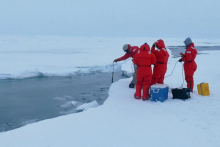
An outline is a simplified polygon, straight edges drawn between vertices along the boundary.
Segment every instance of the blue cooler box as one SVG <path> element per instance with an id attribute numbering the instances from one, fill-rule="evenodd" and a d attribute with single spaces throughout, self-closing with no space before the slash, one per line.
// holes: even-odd
<path id="1" fill-rule="evenodd" d="M 163 102 L 168 99 L 168 92 L 169 88 L 168 85 L 164 84 L 155 84 L 151 86 L 150 89 L 150 96 L 151 94 L 150 100 L 153 101 L 158 101 Z"/>

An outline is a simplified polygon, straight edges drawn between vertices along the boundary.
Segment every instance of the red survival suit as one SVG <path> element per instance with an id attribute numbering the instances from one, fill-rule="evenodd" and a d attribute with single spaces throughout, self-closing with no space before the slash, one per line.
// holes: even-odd
<path id="1" fill-rule="evenodd" d="M 134 95 L 134 96 L 136 99 L 140 99 L 141 97 L 141 91 L 143 87 L 143 91 L 142 100 L 144 100 L 148 99 L 148 95 L 149 91 L 150 83 L 152 77 L 152 73 L 151 64 L 155 64 L 156 62 L 155 54 L 151 53 L 150 48 L 148 44 L 144 44 L 140 47 L 140 51 L 134 56 L 133 61 L 136 66 L 137 64 L 137 76 L 136 91 Z"/>
<path id="2" fill-rule="evenodd" d="M 129 52 L 127 53 L 125 53 L 125 55 L 119 58 L 118 57 L 119 61 L 129 59 L 127 58 L 132 57 L 133 58 L 135 54 L 139 51 L 139 47 L 137 46 L 132 46 L 129 44 L 128 43 L 128 48 Z"/>
<path id="3" fill-rule="evenodd" d="M 185 79 L 187 83 L 187 87 L 191 89 L 191 91 L 193 91 L 194 83 L 193 75 L 197 68 L 197 65 L 195 61 L 194 61 L 196 57 L 197 53 L 197 51 L 195 47 L 194 48 L 194 43 L 190 44 L 187 48 L 185 52 L 186 53 L 182 55 L 182 60 L 184 63 Z"/>
<path id="4" fill-rule="evenodd" d="M 151 51 L 156 57 L 156 64 L 154 65 L 153 74 L 151 82 L 151 86 L 152 85 L 157 83 L 162 84 L 164 83 L 164 77 L 167 70 L 167 64 L 169 56 L 169 54 L 166 49 L 164 42 L 162 39 L 160 39 L 154 44 L 156 45 L 158 49 L 155 49 L 155 46 L 152 46 Z"/>

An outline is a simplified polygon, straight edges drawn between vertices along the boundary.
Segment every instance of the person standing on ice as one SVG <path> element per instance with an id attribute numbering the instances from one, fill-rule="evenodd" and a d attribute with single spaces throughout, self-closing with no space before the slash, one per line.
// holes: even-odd
<path id="1" fill-rule="evenodd" d="M 162 84 L 164 83 L 164 77 L 167 70 L 167 64 L 169 56 L 169 53 L 168 53 L 163 40 L 161 39 L 158 40 L 153 44 L 151 48 L 151 52 L 156 56 L 156 64 L 154 66 L 153 70 L 153 74 L 151 82 L 151 86 L 152 85 L 157 83 Z"/>
<path id="2" fill-rule="evenodd" d="M 140 51 L 134 56 L 133 61 L 134 63 L 137 67 L 137 76 L 136 91 L 134 95 L 135 99 L 141 99 L 141 90 L 142 92 L 142 99 L 143 101 L 148 100 L 149 96 L 149 88 L 151 83 L 152 73 L 151 65 L 156 63 L 156 58 L 154 54 L 150 51 L 150 46 L 146 43 L 140 47 Z"/>
<path id="3" fill-rule="evenodd" d="M 178 60 L 180 62 L 184 61 L 184 69 L 185 75 L 185 79 L 187 83 L 187 87 L 191 89 L 191 92 L 193 92 L 194 82 L 194 77 L 193 79 L 194 72 L 195 72 L 197 68 L 197 64 L 196 64 L 195 60 L 197 53 L 197 51 L 195 47 L 194 48 L 194 43 L 192 41 L 190 37 L 189 37 L 185 39 L 184 43 L 186 47 L 186 50 L 184 55 L 182 52 L 180 54 L 182 58 Z"/>
<path id="4" fill-rule="evenodd" d="M 123 51 L 126 52 L 124 56 L 121 57 L 114 60 L 113 62 L 116 62 L 128 59 L 130 57 L 132 57 L 133 58 L 135 54 L 139 51 L 139 47 L 137 46 L 132 46 L 129 44 L 125 44 L 123 47 Z M 135 85 L 137 81 L 136 78 L 137 68 L 134 64 L 134 69 L 133 78 L 129 85 L 130 88 L 134 88 Z"/>

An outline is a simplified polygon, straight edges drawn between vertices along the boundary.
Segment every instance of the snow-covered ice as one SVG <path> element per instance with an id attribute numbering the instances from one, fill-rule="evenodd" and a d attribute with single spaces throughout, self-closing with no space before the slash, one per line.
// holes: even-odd
<path id="1" fill-rule="evenodd" d="M 121 48 L 125 43 L 129 43 L 132 45 L 137 45 L 139 46 L 145 42 L 151 45 L 157 38 L 138 37 L 134 38 L 120 38 L 90 37 L 73 37 L 51 36 L 0 36 L 0 53 L 0 79 L 6 79 L 10 78 L 15 79 L 19 79 L 40 76 L 72 76 L 78 74 L 93 72 L 108 72 L 112 71 L 112 61 L 116 58 L 121 56 L 124 54 Z M 219 39 L 193 39 L 197 46 L 215 46 L 220 45 Z M 172 46 L 183 45 L 183 40 L 186 38 L 163 38 L 167 46 Z M 117 64 L 115 66 L 116 71 L 121 65 Z M 128 63 L 127 68 L 131 69 L 131 65 Z"/>
<path id="2" fill-rule="evenodd" d="M 86 103 L 81 105 L 76 108 L 77 111 L 83 111 L 91 108 L 95 108 L 95 107 L 99 106 L 98 102 L 96 102 L 95 100 L 89 103 Z"/>
<path id="3" fill-rule="evenodd" d="M 95 147 L 114 147 L 118 146 L 135 147 L 133 146 L 144 147 L 148 146 L 157 147 L 163 146 L 176 147 L 220 147 L 220 111 L 219 107 L 220 103 L 219 85 L 220 77 L 220 67 L 215 64 L 219 62 L 220 51 L 202 51 L 207 54 L 199 54 L 196 59 L 198 68 L 195 74 L 195 83 L 194 92 L 191 94 L 192 98 L 185 101 L 173 99 L 169 92 L 169 99 L 162 103 L 158 102 L 135 100 L 133 96 L 135 89 L 127 88 L 131 78 L 123 79 L 112 84 L 109 91 L 109 96 L 102 106 L 95 107 L 88 105 L 82 108 L 91 108 L 82 112 L 68 115 L 33 123 L 17 129 L 0 133 L 0 141 L 2 147 L 43 147 L 47 146 L 54 147 L 58 147 L 63 146 L 68 147 L 72 146 Z M 28 71 L 29 72 L 36 70 L 43 74 L 47 73 L 53 75 L 65 75 L 72 74 L 80 70 L 88 72 L 99 69 L 108 72 L 112 70 L 112 60 L 124 54 L 121 48 L 124 43 L 129 43 L 139 46 L 145 42 L 151 43 L 160 38 L 74 38 L 53 37 L 47 39 L 38 37 L 34 38 L 29 37 L 27 42 L 22 38 L 10 39 L 10 37 L 4 41 L 1 37 L 1 49 L 0 66 L 2 78 L 13 78 L 22 77 L 22 72 Z M 186 86 L 185 81 L 183 85 L 182 63 L 176 63 L 178 58 L 169 58 L 167 76 L 173 74 L 165 79 L 165 84 L 172 88 Z M 211 95 L 203 97 L 197 94 L 196 84 L 203 82 L 209 83 L 210 91 Z M 220 40 L 209 40 L 207 44 L 207 40 L 192 38 L 196 46 L 201 45 L 220 45 Z M 120 67 L 128 74 L 132 72 L 132 64 L 131 59 L 126 61 L 117 63 L 114 65 Z M 167 46 L 183 45 L 184 38 L 180 39 L 176 39 L 162 38 Z M 77 50 L 79 53 L 70 53 Z M 175 70 L 172 72 L 175 65 Z M 17 39 L 21 40 L 16 42 Z"/>

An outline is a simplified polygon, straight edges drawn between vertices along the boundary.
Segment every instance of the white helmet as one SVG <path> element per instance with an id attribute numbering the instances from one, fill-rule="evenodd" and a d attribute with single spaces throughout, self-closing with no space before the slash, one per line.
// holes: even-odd
<path id="1" fill-rule="evenodd" d="M 123 46 L 123 50 L 126 52 L 128 52 L 129 46 L 130 45 L 126 44 Z"/>

